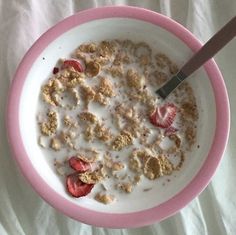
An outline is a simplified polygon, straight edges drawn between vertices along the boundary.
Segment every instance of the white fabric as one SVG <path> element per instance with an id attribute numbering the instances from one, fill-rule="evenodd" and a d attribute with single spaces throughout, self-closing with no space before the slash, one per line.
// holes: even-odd
<path id="1" fill-rule="evenodd" d="M 165 221 L 137 229 L 121 229 L 117 230 L 98 228 L 80 223 L 65 216 L 51 207 L 38 196 L 22 176 L 10 154 L 7 142 L 4 120 L 7 91 L 16 68 L 24 54 L 40 35 L 60 20 L 74 13 L 87 8 L 108 5 L 119 5 L 124 4 L 145 7 L 169 16 L 184 25 L 198 37 L 202 42 L 206 42 L 210 36 L 236 14 L 236 0 L 180 0 L 176 1 L 166 0 L 139 0 L 56 0 L 0 0 L 0 123 L 0 132 L 1 136 L 0 149 L 0 235 L 8 234 L 12 235 L 63 234 L 89 234 L 104 235 L 133 234 L 184 235 L 236 235 L 236 229 L 236 157 L 235 141 L 236 137 L 236 127 L 234 121 L 236 117 L 236 96 L 235 92 L 236 84 L 236 38 L 214 57 L 223 74 L 230 98 L 232 123 L 228 146 L 221 164 L 211 182 L 203 193 L 178 213 Z"/>

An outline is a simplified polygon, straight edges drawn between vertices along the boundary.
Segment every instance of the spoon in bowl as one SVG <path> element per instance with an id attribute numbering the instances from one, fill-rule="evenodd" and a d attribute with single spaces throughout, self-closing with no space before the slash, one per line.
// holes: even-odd
<path id="1" fill-rule="evenodd" d="M 156 95 L 157 94 L 163 99 L 164 99 L 177 87 L 188 77 L 195 71 L 211 58 L 220 50 L 232 39 L 236 36 L 236 16 L 235 16 L 220 30 L 211 38 L 210 38 L 204 46 L 191 57 L 189 61 L 181 68 L 177 74 L 172 77 L 169 81 L 156 91 Z"/>

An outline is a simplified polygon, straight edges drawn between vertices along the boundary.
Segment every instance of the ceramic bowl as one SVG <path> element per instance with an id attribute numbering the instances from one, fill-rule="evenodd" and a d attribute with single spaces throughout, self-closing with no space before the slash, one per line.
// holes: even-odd
<path id="1" fill-rule="evenodd" d="M 63 184 L 56 173 L 52 163 L 43 153 L 37 143 L 36 115 L 40 89 L 41 85 L 48 77 L 59 58 L 68 56 L 81 43 L 91 41 L 98 41 L 106 39 L 130 39 L 134 41 L 143 41 L 167 55 L 180 66 L 192 56 L 202 46 L 198 39 L 185 28 L 176 22 L 165 16 L 145 9 L 123 6 L 117 7 L 106 7 L 92 9 L 80 12 L 65 19 L 50 29 L 38 39 L 25 55 L 16 72 L 9 94 L 7 114 L 7 125 L 9 141 L 12 152 L 23 174 L 41 197 L 54 207 L 63 213 L 79 221 L 96 226 L 116 228 L 139 227 L 163 220 L 177 212 L 197 196 L 208 184 L 221 160 L 227 141 L 229 130 L 229 106 L 226 88 L 221 74 L 214 60 L 210 60 L 200 69 L 189 78 L 189 82 L 194 90 L 199 110 L 197 141 L 199 148 L 195 147 L 188 155 L 183 167 L 171 181 L 164 187 L 156 186 L 149 192 L 136 194 L 129 196 L 123 201 L 108 205 L 100 204 L 87 197 L 76 199 L 69 196 Z"/>

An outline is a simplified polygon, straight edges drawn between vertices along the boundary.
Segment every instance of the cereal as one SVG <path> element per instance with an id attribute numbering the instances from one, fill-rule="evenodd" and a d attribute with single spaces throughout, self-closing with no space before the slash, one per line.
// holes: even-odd
<path id="1" fill-rule="evenodd" d="M 112 136 L 108 128 L 106 128 L 102 123 L 101 125 L 100 123 L 96 125 L 94 131 L 96 135 L 96 137 L 100 140 L 105 142 L 111 139 L 112 137 Z"/>
<path id="2" fill-rule="evenodd" d="M 61 149 L 61 145 L 60 140 L 56 138 L 52 138 L 51 141 L 50 146 L 53 150 L 58 151 Z"/>
<path id="3" fill-rule="evenodd" d="M 101 93 L 96 93 L 95 98 L 94 96 L 94 101 L 95 101 L 101 104 L 102 105 L 106 106 L 108 103 L 107 97 L 106 97 Z"/>
<path id="4" fill-rule="evenodd" d="M 114 196 L 109 194 L 97 193 L 95 197 L 95 201 L 96 200 L 104 204 L 108 204 L 112 203 L 115 199 L 115 198 Z"/>
<path id="5" fill-rule="evenodd" d="M 60 93 L 65 90 L 64 89 L 61 83 L 58 79 L 53 79 L 55 80 L 49 80 L 47 84 L 42 87 L 42 94 L 41 92 L 44 101 L 54 106 L 60 105 L 57 99 L 56 98 L 58 93 Z"/>
<path id="6" fill-rule="evenodd" d="M 126 193 L 131 193 L 133 190 L 133 185 L 131 183 L 127 182 L 128 183 L 121 183 L 117 184 L 117 186 L 116 187 L 122 191 Z"/>
<path id="7" fill-rule="evenodd" d="M 148 178 L 152 180 L 156 178 L 160 178 L 158 177 L 162 176 L 162 168 L 161 168 L 159 159 L 156 157 L 150 157 L 146 162 L 144 168 L 144 175 Z"/>
<path id="8" fill-rule="evenodd" d="M 100 93 L 107 97 L 113 97 L 115 95 L 112 83 L 109 80 L 109 79 L 102 77 L 100 79 L 100 83 L 98 91 Z"/>
<path id="9" fill-rule="evenodd" d="M 129 69 L 127 72 L 127 76 L 126 77 L 128 86 L 132 88 L 134 88 L 138 90 L 139 90 L 143 87 L 144 83 L 144 79 L 135 71 L 133 69 Z"/>
<path id="10" fill-rule="evenodd" d="M 102 181 L 106 176 L 106 172 L 105 172 L 104 168 L 100 168 L 96 170 L 91 172 L 88 171 L 84 173 L 82 173 L 79 175 L 79 179 L 83 182 L 89 184 L 95 184 Z"/>
<path id="11" fill-rule="evenodd" d="M 122 66 L 111 66 L 111 67 L 106 70 L 106 71 L 112 75 L 112 77 L 116 78 L 114 77 L 122 78 L 124 75 L 124 70 Z"/>
<path id="12" fill-rule="evenodd" d="M 87 63 L 86 66 L 86 75 L 90 77 L 94 77 L 99 74 L 99 73 L 101 69 L 100 63 L 91 61 Z"/>
<path id="13" fill-rule="evenodd" d="M 41 132 L 43 135 L 50 136 L 56 133 L 56 132 L 58 125 L 58 118 L 56 112 L 52 111 L 49 111 L 47 114 L 48 118 L 48 122 L 46 122 L 40 123 L 40 126 Z"/>
<path id="14" fill-rule="evenodd" d="M 64 125 L 68 127 L 78 127 L 78 125 L 74 119 L 70 116 L 69 115 L 65 115 L 63 119 Z"/>
<path id="15" fill-rule="evenodd" d="M 95 123 L 98 121 L 97 117 L 93 114 L 89 112 L 83 112 L 79 114 L 79 116 L 80 120 L 90 123 L 94 124 Z"/>
<path id="16" fill-rule="evenodd" d="M 109 204 L 127 198 L 132 198 L 134 193 L 139 192 L 138 187 L 144 192 L 151 190 L 155 183 L 163 179 L 171 182 L 174 172 L 182 170 L 189 151 L 191 151 L 196 142 L 197 131 L 198 109 L 193 90 L 187 82 L 181 84 L 166 101 L 161 101 L 155 93 L 158 88 L 165 84 L 172 75 L 178 72 L 178 66 L 167 55 L 152 48 L 146 42 L 133 42 L 129 40 L 105 40 L 100 42 L 87 42 L 80 45 L 72 54 L 72 58 L 61 59 L 56 66 L 57 68 L 51 76 L 42 86 L 40 95 L 41 99 L 37 116 L 37 121 L 39 129 L 38 143 L 47 158 L 55 156 L 55 170 L 60 176 L 65 177 L 67 192 L 74 197 L 84 196 L 91 192 L 89 197 L 103 204 Z M 123 196 L 119 197 L 120 192 Z"/>
<path id="17" fill-rule="evenodd" d="M 114 140 L 112 143 L 112 149 L 118 151 L 127 146 L 131 144 L 132 144 L 132 136 L 129 132 L 125 131 L 122 131 Z"/>
<path id="18" fill-rule="evenodd" d="M 87 103 L 92 100 L 94 99 L 96 93 L 94 92 L 96 91 L 92 90 L 94 89 L 86 85 L 82 85 L 80 86 L 82 93 L 83 97 L 86 102 Z"/>
<path id="19" fill-rule="evenodd" d="M 80 51 L 86 53 L 94 53 L 96 51 L 97 47 L 97 45 L 93 43 L 88 43 L 90 44 L 81 44 L 78 49 Z"/>

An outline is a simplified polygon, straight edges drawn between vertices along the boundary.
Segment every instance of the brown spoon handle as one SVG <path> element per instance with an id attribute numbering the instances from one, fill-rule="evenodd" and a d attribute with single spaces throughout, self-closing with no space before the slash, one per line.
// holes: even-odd
<path id="1" fill-rule="evenodd" d="M 234 37 L 236 36 L 236 16 L 232 19 L 220 30 L 209 40 L 207 42 L 181 69 L 182 73 L 186 75 L 184 76 L 188 76 L 191 74 L 200 67 L 207 61 L 211 58 L 223 47 Z"/>
<path id="2" fill-rule="evenodd" d="M 211 58 L 235 36 L 236 36 L 236 16 L 233 18 L 206 43 L 200 50 L 196 52 L 184 66 L 180 69 L 178 73 L 171 78 L 166 84 L 156 91 L 156 93 L 164 99 L 178 86 L 189 76 Z"/>

